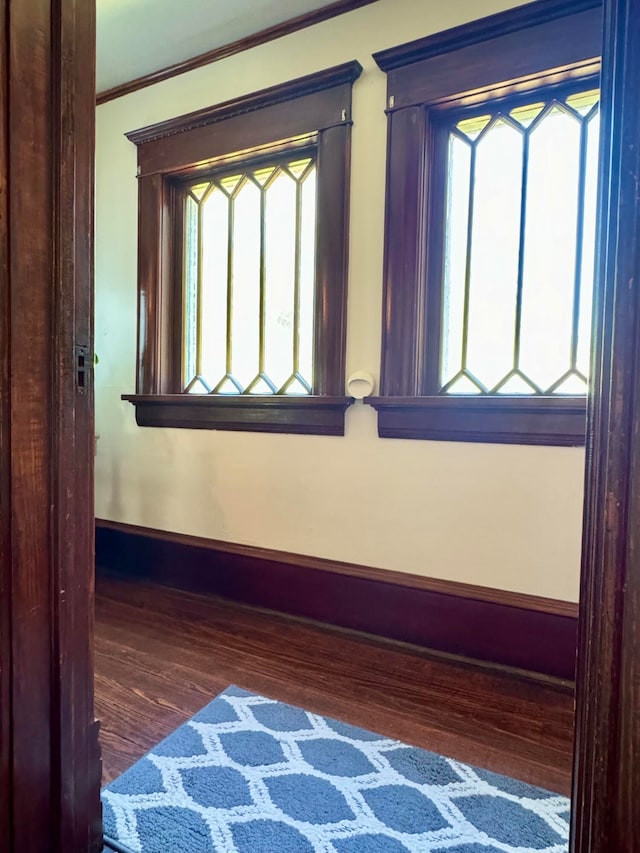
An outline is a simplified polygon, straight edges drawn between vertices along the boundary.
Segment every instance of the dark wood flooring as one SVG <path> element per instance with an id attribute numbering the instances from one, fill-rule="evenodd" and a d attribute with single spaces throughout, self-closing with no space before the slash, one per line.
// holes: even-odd
<path id="1" fill-rule="evenodd" d="M 97 584 L 96 623 L 96 709 L 102 725 L 104 780 L 111 780 L 231 683 L 470 763 L 568 794 L 571 770 L 573 697 L 566 688 L 527 680 L 508 673 L 487 671 L 399 644 L 388 643 L 215 599 L 151 585 L 98 576 Z"/>

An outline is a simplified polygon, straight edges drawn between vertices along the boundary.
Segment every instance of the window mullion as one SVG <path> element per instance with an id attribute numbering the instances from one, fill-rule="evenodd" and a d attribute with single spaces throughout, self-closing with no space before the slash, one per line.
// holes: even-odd
<path id="1" fill-rule="evenodd" d="M 231 376 L 232 360 L 232 313 L 233 291 L 233 243 L 234 221 L 234 206 L 235 196 L 231 196 L 228 201 L 227 255 L 227 278 L 226 309 L 226 372 L 227 376 Z"/>
<path id="2" fill-rule="evenodd" d="M 265 187 L 260 186 L 260 253 L 259 308 L 259 376 L 266 373 L 265 357 L 266 335 L 266 196 Z"/>
<path id="3" fill-rule="evenodd" d="M 299 374 L 300 332 L 300 284 L 301 262 L 301 239 L 302 217 L 302 186 L 299 178 L 296 183 L 296 205 L 295 228 L 295 258 L 294 281 L 294 305 L 293 328 L 293 371 L 294 375 Z"/>
<path id="4" fill-rule="evenodd" d="M 203 200 L 198 204 L 197 227 L 197 275 L 196 298 L 196 376 L 201 377 L 203 374 L 202 351 L 203 325 L 202 309 L 203 297 L 203 258 L 204 254 L 203 239 Z M 206 194 L 202 198 L 206 198 Z"/>
<path id="5" fill-rule="evenodd" d="M 529 172 L 529 144 L 530 136 L 527 129 L 524 134 L 523 147 L 523 156 L 521 194 L 520 223 L 516 299 L 514 333 L 514 348 L 513 369 L 518 371 L 520 364 L 523 284 L 524 274 L 524 263 L 526 236 L 526 222 L 527 196 Z"/>
<path id="6" fill-rule="evenodd" d="M 474 210 L 475 182 L 476 160 L 476 145 L 471 145 L 471 153 L 469 187 L 467 243 L 463 316 L 462 350 L 461 359 L 461 367 L 463 371 L 467 371 L 468 332 L 469 322 L 470 295 L 471 275 L 472 245 Z"/>

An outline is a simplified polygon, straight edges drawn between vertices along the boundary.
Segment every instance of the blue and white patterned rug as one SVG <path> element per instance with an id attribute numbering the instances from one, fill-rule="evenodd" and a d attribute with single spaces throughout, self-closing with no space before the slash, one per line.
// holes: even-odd
<path id="1" fill-rule="evenodd" d="M 231 686 L 103 791 L 105 833 L 135 853 L 437 853 L 567 853 L 569 801 L 564 797 L 284 704 Z"/>

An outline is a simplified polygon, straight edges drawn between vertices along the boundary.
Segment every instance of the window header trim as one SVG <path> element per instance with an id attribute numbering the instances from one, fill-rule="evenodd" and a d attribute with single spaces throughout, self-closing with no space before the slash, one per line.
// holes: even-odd
<path id="1" fill-rule="evenodd" d="M 391 48 L 374 53 L 373 58 L 380 69 L 387 73 L 414 63 L 429 59 L 489 40 L 524 31 L 532 27 L 542 25 L 569 16 L 594 9 L 602 10 L 602 0 L 536 0 L 536 1 L 450 28 L 446 30 Z"/>
<path id="2" fill-rule="evenodd" d="M 359 77 L 363 70 L 361 65 L 356 59 L 337 66 L 311 74 L 200 110 L 125 133 L 128 139 L 137 146 L 142 146 L 155 141 L 257 111 L 295 99 L 344 85 L 351 86 Z M 350 114 L 342 121 L 351 119 Z"/>
<path id="3" fill-rule="evenodd" d="M 547 7 L 547 18 L 539 14 L 525 16 L 517 9 L 457 27 L 444 33 L 394 49 L 401 52 L 407 51 L 406 61 L 389 68 L 387 82 L 387 113 L 418 105 L 429 107 L 437 104 L 458 103 L 465 105 L 489 98 L 534 89 L 544 81 L 550 83 L 565 81 L 573 77 L 585 77 L 599 72 L 602 34 L 602 12 L 599 4 L 576 2 L 573 14 L 567 3 L 560 4 L 563 14 L 557 18 L 558 4 L 554 1 L 550 6 L 544 0 L 530 5 Z M 524 18 L 527 23 L 525 28 L 515 28 L 513 17 L 517 20 Z M 500 25 L 489 26 L 484 22 L 499 19 Z"/>
<path id="4" fill-rule="evenodd" d="M 307 81 L 308 87 L 304 89 L 295 86 L 291 89 L 292 97 L 288 100 L 268 97 L 260 107 L 259 101 L 248 95 L 252 105 L 248 111 L 237 110 L 228 102 L 222 105 L 224 111 L 220 113 L 215 105 L 207 111 L 212 119 L 210 123 L 204 123 L 200 112 L 193 125 L 189 117 L 180 117 L 175 120 L 180 129 L 167 135 L 156 136 L 151 132 L 148 141 L 138 144 L 138 178 L 143 179 L 152 175 L 169 175 L 188 169 L 204 168 L 225 156 L 252 155 L 260 150 L 286 142 L 295 142 L 308 138 L 310 134 L 322 135 L 334 128 L 351 128 L 352 82 L 345 82 L 325 89 L 313 87 L 312 76 L 300 79 Z M 338 77 L 351 79 L 360 73 L 361 67 L 357 61 L 338 68 L 347 69 Z M 248 98 L 239 98 L 238 103 L 244 103 Z M 329 81 L 336 80 L 335 75 L 329 75 Z M 289 84 L 284 84 L 280 89 L 289 89 Z M 325 79 L 325 71 L 317 75 Z"/>

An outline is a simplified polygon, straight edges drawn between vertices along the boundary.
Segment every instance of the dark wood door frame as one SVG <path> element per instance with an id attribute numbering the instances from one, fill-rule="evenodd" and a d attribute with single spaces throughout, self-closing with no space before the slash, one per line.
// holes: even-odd
<path id="1" fill-rule="evenodd" d="M 640 0 L 606 0 L 602 82 L 601 174 L 598 278 L 593 383 L 589 414 L 577 687 L 576 739 L 574 769 L 572 850 L 584 853 L 630 853 L 640 849 L 640 317 L 640 25 Z"/>
<path id="2" fill-rule="evenodd" d="M 0 0 L 0 699 L 0 846 L 11 853 L 83 853 L 101 847 L 99 799 L 100 769 L 97 729 L 93 716 L 93 554 L 92 550 L 93 490 L 92 300 L 95 10 L 92 0 Z"/>

